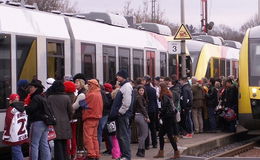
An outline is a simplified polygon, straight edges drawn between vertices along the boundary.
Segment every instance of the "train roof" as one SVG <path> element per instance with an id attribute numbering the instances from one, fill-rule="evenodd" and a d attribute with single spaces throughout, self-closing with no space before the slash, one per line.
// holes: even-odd
<path id="1" fill-rule="evenodd" d="M 50 38 L 69 39 L 70 37 L 63 17 L 61 16 L 46 12 L 36 11 L 38 10 L 33 10 L 21 7 L 17 7 L 1 4 L 0 5 L 0 32 L 9 33 L 14 33 L 22 35 L 40 36 L 44 36 Z"/>
<path id="2" fill-rule="evenodd" d="M 249 38 L 260 38 L 260 26 L 256 26 L 256 27 L 251 28 L 249 34 Z"/>

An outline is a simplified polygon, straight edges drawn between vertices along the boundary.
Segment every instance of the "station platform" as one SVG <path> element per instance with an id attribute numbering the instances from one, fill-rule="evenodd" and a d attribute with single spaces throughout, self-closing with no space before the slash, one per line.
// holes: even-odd
<path id="1" fill-rule="evenodd" d="M 213 149 L 230 143 L 231 142 L 233 142 L 242 137 L 245 136 L 248 130 L 242 127 L 243 126 L 238 126 L 237 131 L 236 133 L 208 133 L 194 134 L 192 139 L 186 139 L 180 138 L 178 141 L 178 147 L 182 154 L 182 158 L 179 158 L 179 160 L 187 160 L 191 159 L 195 160 L 199 160 L 201 158 L 196 158 L 192 156 L 197 156 L 205 152 Z M 132 160 L 156 160 L 152 157 L 157 154 L 159 149 L 159 144 L 157 149 L 151 148 L 147 151 L 146 149 L 145 158 L 140 158 L 135 155 L 137 151 L 138 145 L 139 144 L 131 144 Z M 157 160 L 162 160 L 167 159 L 173 156 L 174 152 L 170 144 L 171 143 L 165 143 L 164 154 L 165 157 Z M 111 155 L 102 155 L 101 160 L 112 160 Z"/>

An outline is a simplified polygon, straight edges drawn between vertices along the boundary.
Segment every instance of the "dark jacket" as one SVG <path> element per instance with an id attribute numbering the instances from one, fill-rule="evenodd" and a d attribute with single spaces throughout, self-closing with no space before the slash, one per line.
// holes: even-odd
<path id="1" fill-rule="evenodd" d="M 105 116 L 109 115 L 109 114 L 111 111 L 111 107 L 113 102 L 112 98 L 111 93 L 103 91 L 105 92 L 103 94 L 101 91 L 103 102 L 103 116 Z"/>
<path id="2" fill-rule="evenodd" d="M 173 102 L 172 97 L 165 95 L 164 94 L 161 100 L 161 110 L 160 117 L 162 118 L 166 118 L 170 116 L 173 116 L 175 112 L 176 109 Z"/>
<path id="3" fill-rule="evenodd" d="M 238 105 L 238 91 L 237 87 L 233 86 L 229 87 L 231 88 L 226 88 L 222 96 L 222 104 L 226 107 L 232 108 L 233 109 L 237 107 Z"/>
<path id="4" fill-rule="evenodd" d="M 192 107 L 193 97 L 191 87 L 189 84 L 190 83 L 187 83 L 183 85 L 181 89 L 181 91 L 180 104 L 182 109 L 190 109 Z"/>
<path id="5" fill-rule="evenodd" d="M 177 81 L 170 89 L 170 90 L 173 94 L 173 99 L 175 107 L 179 108 L 180 106 L 179 107 L 180 103 L 180 99 L 181 89 L 181 84 Z"/>
<path id="6" fill-rule="evenodd" d="M 192 107 L 195 108 L 202 108 L 204 105 L 205 97 L 205 93 L 202 87 L 197 84 L 193 84 L 195 85 L 192 85 L 193 101 L 193 103 Z"/>
<path id="7" fill-rule="evenodd" d="M 42 94 L 36 92 L 33 94 L 32 94 L 30 98 L 31 100 L 30 104 L 26 107 L 25 107 L 27 115 L 28 113 L 28 118 L 29 122 L 42 121 L 43 121 L 44 111 L 44 105 L 48 103 L 47 102 L 46 98 L 41 95 Z"/>
<path id="8" fill-rule="evenodd" d="M 207 102 L 206 100 L 207 104 L 206 102 L 207 107 L 216 107 L 218 104 L 218 92 L 215 87 L 211 86 L 210 86 L 207 95 L 206 93 L 206 98 Z"/>
<path id="9" fill-rule="evenodd" d="M 145 96 L 137 95 L 136 100 L 134 107 L 134 113 L 139 113 L 143 114 L 145 118 L 150 118 L 148 117 L 147 108 L 147 102 L 145 98 L 143 97 Z"/>
<path id="10" fill-rule="evenodd" d="M 51 107 L 56 118 L 56 125 L 54 125 L 54 127 L 56 134 L 56 139 L 70 139 L 72 135 L 71 132 L 72 134 L 70 123 L 70 118 L 72 114 L 72 109 L 71 100 L 69 96 L 64 93 L 58 93 L 56 94 L 55 94 L 48 96 L 47 101 L 50 106 Z"/>
<path id="11" fill-rule="evenodd" d="M 120 84 L 121 87 L 117 93 L 112 105 L 111 111 L 109 117 L 110 120 L 116 119 L 119 115 L 124 115 L 130 118 L 132 116 L 133 108 L 133 89 L 131 85 L 128 81 L 126 81 Z"/>
<path id="12" fill-rule="evenodd" d="M 157 99 L 156 91 L 153 87 L 152 88 L 150 84 L 146 84 L 145 87 L 145 91 L 147 96 L 148 102 L 148 111 L 149 113 L 153 113 L 157 112 L 158 108 Z"/>

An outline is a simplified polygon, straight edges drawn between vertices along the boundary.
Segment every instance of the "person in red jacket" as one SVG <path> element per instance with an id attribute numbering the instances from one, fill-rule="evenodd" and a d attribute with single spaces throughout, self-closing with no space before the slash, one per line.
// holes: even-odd
<path id="1" fill-rule="evenodd" d="M 27 117 L 24 106 L 23 107 L 23 102 L 19 102 L 19 95 L 17 94 L 11 94 L 9 97 L 9 101 L 10 105 L 6 111 L 5 124 L 4 131 L 2 139 L 4 144 L 11 145 L 12 155 L 12 160 L 22 160 L 24 159 L 21 147 L 21 144 L 27 142 L 28 138 L 28 133 L 26 129 L 27 121 Z"/>
<path id="2" fill-rule="evenodd" d="M 100 87 L 97 80 L 93 79 L 92 79 L 88 81 L 89 90 L 86 94 L 86 100 L 87 106 L 84 110 L 83 108 L 82 117 L 83 123 L 84 145 L 87 150 L 88 154 L 87 155 L 87 160 L 95 160 L 100 158 L 99 147 L 99 145 L 97 137 L 97 132 L 99 121 L 102 116 L 103 106 L 103 102 L 101 94 Z"/>

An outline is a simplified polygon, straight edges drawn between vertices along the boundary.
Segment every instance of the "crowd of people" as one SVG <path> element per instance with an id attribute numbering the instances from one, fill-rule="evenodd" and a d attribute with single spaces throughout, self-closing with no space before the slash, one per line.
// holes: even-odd
<path id="1" fill-rule="evenodd" d="M 116 75 L 116 80 L 101 85 L 97 79 L 86 80 L 84 74 L 78 73 L 73 77 L 69 76 L 65 76 L 63 80 L 56 80 L 52 78 L 48 78 L 46 82 L 47 86 L 43 86 L 41 80 L 33 79 L 31 83 L 25 80 L 19 80 L 17 94 L 10 94 L 9 101 L 10 106 L 7 110 L 3 138 L 3 142 L 12 146 L 12 160 L 23 160 L 23 153 L 21 147 L 22 143 L 29 143 L 29 156 L 31 160 L 51 160 L 53 156 L 55 160 L 78 160 L 82 159 L 91 160 L 98 160 L 101 156 L 100 152 L 101 145 L 104 141 L 106 148 L 105 154 L 111 154 L 113 159 L 120 160 L 131 160 L 131 143 L 138 142 L 138 149 L 136 152 L 136 157 L 145 157 L 145 151 L 151 147 L 158 148 L 158 138 L 159 140 L 159 151 L 153 158 L 160 158 L 164 157 L 164 143 L 166 134 L 174 151 L 173 159 L 179 158 L 180 154 L 177 144 L 178 138 L 192 138 L 194 134 L 209 132 L 213 133 L 221 131 L 230 132 L 235 132 L 236 128 L 238 107 L 238 94 L 237 83 L 233 76 L 227 78 L 221 77 L 218 80 L 213 78 L 198 80 L 194 77 L 190 78 L 184 77 L 178 79 L 176 75 L 169 77 L 154 77 L 146 76 L 138 78 L 134 81 L 128 80 L 128 73 L 124 70 L 120 70 Z"/>

